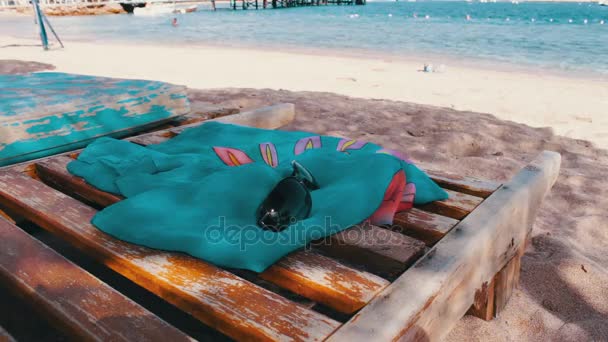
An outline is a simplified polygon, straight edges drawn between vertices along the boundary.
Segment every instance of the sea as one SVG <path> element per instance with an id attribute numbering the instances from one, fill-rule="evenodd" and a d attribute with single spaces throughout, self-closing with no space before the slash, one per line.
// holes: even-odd
<path id="1" fill-rule="evenodd" d="M 217 12 L 210 11 L 208 5 L 201 5 L 199 12 L 177 15 L 139 16 L 130 14 L 70 17 L 49 17 L 54 29 L 65 40 L 74 40 L 139 44 L 212 45 L 266 49 L 289 49 L 305 52 L 382 56 L 386 58 L 423 58 L 430 61 L 466 61 L 470 64 L 497 64 L 577 74 L 608 76 L 608 6 L 601 6 L 596 3 L 558 2 L 488 2 L 428 1 L 398 2 L 368 2 L 365 6 L 337 5 L 258 10 L 229 10 L 227 3 L 220 4 Z M 37 31 L 32 17 L 0 17 L 0 35 L 35 37 Z M 179 20 L 176 28 L 170 24 L 175 16 Z"/>

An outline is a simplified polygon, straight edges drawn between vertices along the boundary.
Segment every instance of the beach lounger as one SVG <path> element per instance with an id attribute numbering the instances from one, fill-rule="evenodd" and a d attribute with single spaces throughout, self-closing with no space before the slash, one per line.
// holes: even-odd
<path id="1" fill-rule="evenodd" d="M 69 243 L 103 264 L 216 330 L 236 340 L 291 340 L 372 341 L 401 339 L 408 340 L 436 340 L 446 335 L 466 312 L 489 320 L 503 309 L 519 279 L 520 261 L 538 209 L 557 177 L 560 163 L 559 153 L 544 152 L 505 184 L 427 170 L 431 177 L 450 194 L 450 199 L 418 207 L 398 214 L 392 227 L 356 226 L 333 236 L 330 245 L 316 242 L 310 249 L 294 252 L 260 274 L 221 268 L 183 254 L 155 250 L 119 241 L 92 226 L 90 221 L 99 209 L 121 200 L 117 196 L 97 190 L 66 171 L 66 165 L 77 156 L 77 151 L 0 169 L 0 204 L 11 217 L 23 217 Z M 225 121 L 269 128 L 279 127 L 293 119 L 293 106 L 284 105 L 225 117 Z M 128 138 L 143 145 L 158 143 L 179 135 L 185 125 Z"/>
<path id="2" fill-rule="evenodd" d="M 0 166 L 6 165 L 51 155 L 84 147 L 94 139 L 104 136 L 123 137 L 154 127 L 188 113 L 190 110 L 185 87 L 156 81 L 129 80 L 51 72 L 26 75 L 0 75 Z"/>

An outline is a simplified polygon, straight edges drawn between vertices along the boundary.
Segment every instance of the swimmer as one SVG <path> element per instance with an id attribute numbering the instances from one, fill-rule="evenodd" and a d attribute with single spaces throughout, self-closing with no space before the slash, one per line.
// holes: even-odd
<path id="1" fill-rule="evenodd" d="M 471 17 L 468 13 L 466 16 L 466 20 L 469 21 L 471 20 Z"/>
<path id="2" fill-rule="evenodd" d="M 178 25 L 177 18 L 174 17 L 172 21 L 172 25 L 173 27 L 177 27 Z"/>

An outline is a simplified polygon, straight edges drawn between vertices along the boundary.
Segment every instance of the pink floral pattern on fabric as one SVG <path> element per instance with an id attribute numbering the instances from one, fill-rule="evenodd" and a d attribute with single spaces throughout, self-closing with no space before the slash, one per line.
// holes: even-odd
<path id="1" fill-rule="evenodd" d="M 414 183 L 407 183 L 404 190 L 400 205 L 399 206 L 398 211 L 402 211 L 410 209 L 413 207 L 414 200 L 416 192 L 416 187 Z"/>
<path id="2" fill-rule="evenodd" d="M 369 218 L 370 223 L 374 225 L 381 225 L 392 224 L 396 212 L 397 212 L 401 202 L 406 185 L 406 177 L 404 171 L 398 171 L 393 177 L 385 192 L 384 198 L 379 208 Z"/>
<path id="3" fill-rule="evenodd" d="M 252 163 L 253 161 L 246 153 L 238 149 L 225 147 L 213 147 L 213 150 L 224 163 L 229 166 L 238 166 L 246 164 Z"/>

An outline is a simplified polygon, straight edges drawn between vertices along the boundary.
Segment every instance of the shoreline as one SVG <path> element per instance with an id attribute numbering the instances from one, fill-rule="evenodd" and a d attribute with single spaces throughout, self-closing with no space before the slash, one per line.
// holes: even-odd
<path id="1" fill-rule="evenodd" d="M 3 58 L 34 61 L 56 65 L 56 71 L 125 78 L 153 79 L 179 84 L 198 89 L 227 88 L 284 89 L 294 91 L 316 91 L 334 93 L 360 98 L 393 100 L 432 105 L 466 111 L 489 113 L 501 119 L 522 123 L 535 127 L 552 127 L 556 134 L 578 139 L 588 140 L 603 148 L 608 148 L 608 133 L 601 131 L 608 123 L 605 111 L 608 106 L 608 81 L 595 79 L 509 69 L 502 71 L 500 67 L 468 66 L 448 63 L 444 73 L 424 73 L 418 71 L 429 58 L 378 58 L 306 53 L 283 50 L 246 49 L 239 47 L 196 46 L 94 42 L 64 42 L 68 48 L 45 52 L 38 46 L 22 46 L 3 49 Z M 35 41 L 0 36 L 0 40 L 24 44 Z"/>
<path id="2" fill-rule="evenodd" d="M 549 66 L 536 65 L 523 63 L 517 64 L 513 62 L 496 60 L 485 58 L 475 58 L 436 53 L 405 54 L 401 53 L 377 52 L 361 49 L 349 49 L 315 48 L 292 45 L 274 45 L 270 44 L 264 45 L 243 43 L 239 44 L 225 44 L 209 42 L 172 42 L 167 40 L 158 42 L 144 41 L 135 45 L 153 47 L 182 48 L 207 49 L 222 49 L 240 52 L 244 50 L 260 52 L 278 52 L 315 57 L 335 57 L 360 60 L 380 60 L 390 63 L 394 62 L 411 64 L 418 63 L 421 69 L 425 63 L 432 63 L 435 67 L 442 65 L 449 71 L 449 67 L 465 68 L 489 71 L 528 73 L 537 76 L 551 76 L 574 79 L 604 82 L 608 82 L 608 73 L 593 72 L 589 69 L 573 70 L 556 69 Z M 67 41 L 77 43 L 94 43 L 126 47 L 133 46 L 133 41 L 118 39 L 111 40 L 97 39 L 82 38 L 71 38 Z M 23 36 L 0 35 L 0 47 L 3 40 L 38 42 L 36 35 Z"/>

